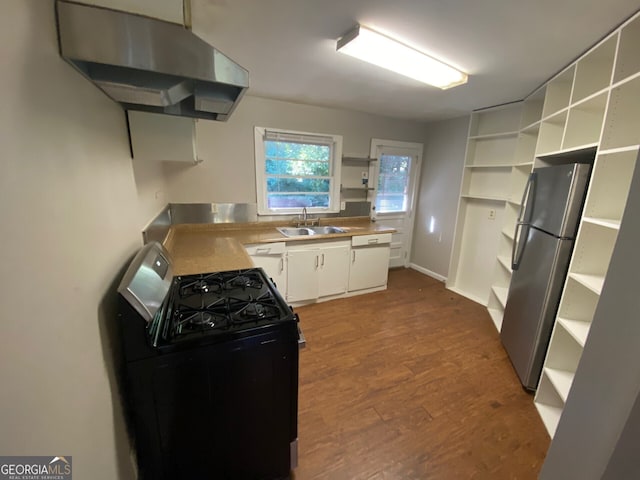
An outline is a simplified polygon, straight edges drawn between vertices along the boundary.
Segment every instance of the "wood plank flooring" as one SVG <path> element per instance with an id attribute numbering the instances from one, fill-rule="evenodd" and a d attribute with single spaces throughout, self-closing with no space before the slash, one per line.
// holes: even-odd
<path id="1" fill-rule="evenodd" d="M 535 410 L 532 396 L 522 389 L 485 308 L 445 289 L 443 284 L 413 270 L 397 269 L 390 272 L 389 287 L 386 291 L 296 308 L 308 344 L 300 356 L 299 420 L 299 466 L 295 472 L 294 480 L 469 479 L 536 479 L 550 440 Z"/>

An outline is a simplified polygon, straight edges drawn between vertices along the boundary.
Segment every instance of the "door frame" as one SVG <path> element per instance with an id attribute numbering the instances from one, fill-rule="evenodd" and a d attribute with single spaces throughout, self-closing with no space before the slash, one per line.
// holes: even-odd
<path id="1" fill-rule="evenodd" d="M 374 208 L 377 195 L 377 188 L 380 165 L 380 154 L 386 146 L 388 149 L 406 150 L 406 153 L 415 158 L 415 165 L 411 165 L 409 180 L 409 190 L 408 207 L 406 212 L 402 214 L 394 213 L 383 213 L 375 212 L 375 217 L 380 220 L 403 217 L 406 231 L 406 237 L 403 245 L 405 254 L 403 261 L 404 267 L 408 267 L 410 263 L 411 252 L 415 222 L 415 213 L 419 187 L 419 182 L 424 149 L 424 144 L 415 142 L 408 142 L 402 141 L 373 138 L 371 139 L 370 157 L 379 159 L 374 164 L 370 175 L 376 189 L 374 193 L 372 204 Z"/>

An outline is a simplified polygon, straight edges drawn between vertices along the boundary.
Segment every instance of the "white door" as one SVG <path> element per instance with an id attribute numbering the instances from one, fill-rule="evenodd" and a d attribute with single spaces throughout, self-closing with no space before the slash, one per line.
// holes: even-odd
<path id="1" fill-rule="evenodd" d="M 388 273 L 389 245 L 381 245 L 379 246 L 353 248 L 351 252 L 351 264 L 349 274 L 349 291 L 358 290 L 377 287 L 386 285 Z"/>
<path id="2" fill-rule="evenodd" d="M 314 299 L 318 298 L 318 278 L 319 260 L 318 249 L 301 249 L 299 250 L 288 250 L 287 255 L 288 263 L 287 274 L 288 278 L 287 287 L 287 295 L 286 299 L 291 302 Z"/>
<path id="3" fill-rule="evenodd" d="M 323 296 L 341 294 L 347 291 L 349 271 L 349 257 L 350 245 L 341 245 L 332 247 L 322 248 L 319 252 L 319 262 L 320 266 L 319 275 L 319 297 Z"/>
<path id="4" fill-rule="evenodd" d="M 392 237 L 391 248 L 389 260 L 389 267 L 409 266 L 413 231 L 417 184 L 419 176 L 423 150 L 423 144 L 377 139 L 372 139 L 371 150 L 371 156 L 378 159 L 374 166 L 375 208 L 375 216 L 378 222 L 397 230 Z"/>
<path id="5" fill-rule="evenodd" d="M 275 255 L 252 255 L 252 260 L 255 266 L 262 268 L 275 284 L 279 292 L 286 298 L 287 290 L 287 279 L 284 258 L 284 254 L 279 254 Z"/>
<path id="6" fill-rule="evenodd" d="M 286 247 L 285 242 L 276 242 L 274 243 L 245 245 L 245 249 L 250 256 L 255 266 L 262 268 L 268 276 L 272 279 L 280 293 L 286 298 L 287 290 L 287 277 L 285 257 Z"/>

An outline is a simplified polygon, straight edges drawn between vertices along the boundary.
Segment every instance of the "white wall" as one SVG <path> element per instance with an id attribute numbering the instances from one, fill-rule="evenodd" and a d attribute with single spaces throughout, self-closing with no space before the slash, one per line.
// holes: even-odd
<path id="1" fill-rule="evenodd" d="M 429 123 L 426 128 L 428 136 L 425 149 L 415 221 L 411 259 L 411 263 L 421 269 L 429 271 L 439 277 L 447 277 L 454 234 L 457 208 L 463 169 L 468 130 L 469 116 Z M 431 229 L 433 217 L 433 232 Z"/>
<path id="2" fill-rule="evenodd" d="M 121 270 L 141 244 L 140 229 L 162 206 L 164 199 L 157 199 L 149 193 L 164 188 L 159 165 L 137 165 L 135 176 L 129 153 L 123 111 L 61 59 L 58 54 L 52 0 L 6 0 L 0 18 L 0 55 L 3 64 L 0 87 L 4 94 L 0 118 L 0 208 L 2 227 L 0 258 L 0 303 L 2 307 L 0 334 L 0 407 L 1 417 L 0 452 L 4 455 L 72 455 L 75 477 L 107 480 L 133 478 L 117 393 L 113 383 L 113 369 L 107 332 L 113 318 L 113 285 L 120 277 Z"/>
<path id="3" fill-rule="evenodd" d="M 343 151 L 344 155 L 369 156 L 371 137 L 424 143 L 426 124 L 332 108 L 312 106 L 255 97 L 245 96 L 229 120 L 224 123 L 202 120 L 197 125 L 198 156 L 205 161 L 197 165 L 177 163 L 165 163 L 165 171 L 168 187 L 168 196 L 171 202 L 219 202 L 256 203 L 254 154 L 254 126 L 259 126 L 317 133 L 339 134 L 344 136 Z"/>

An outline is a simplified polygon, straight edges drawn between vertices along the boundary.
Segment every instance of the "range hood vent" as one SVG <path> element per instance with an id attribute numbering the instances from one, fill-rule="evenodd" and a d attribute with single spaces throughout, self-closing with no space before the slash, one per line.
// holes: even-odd
<path id="1" fill-rule="evenodd" d="M 110 97 L 127 109 L 222 121 L 227 120 L 248 87 L 248 72 L 187 29 L 180 25 L 124 12 L 58 0 L 56 6 L 60 55 Z"/>

